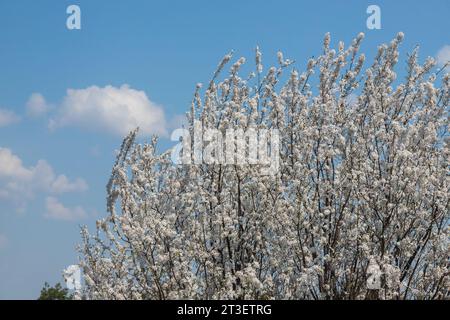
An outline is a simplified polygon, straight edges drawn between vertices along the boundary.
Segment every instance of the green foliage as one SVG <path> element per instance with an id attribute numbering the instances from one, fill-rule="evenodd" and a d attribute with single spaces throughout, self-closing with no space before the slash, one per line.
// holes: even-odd
<path id="1" fill-rule="evenodd" d="M 50 286 L 46 281 L 44 285 L 44 286 L 41 290 L 40 296 L 39 296 L 38 300 L 71 300 L 72 296 L 69 292 L 67 288 L 63 288 L 60 283 L 57 283 L 54 287 L 50 287 Z"/>

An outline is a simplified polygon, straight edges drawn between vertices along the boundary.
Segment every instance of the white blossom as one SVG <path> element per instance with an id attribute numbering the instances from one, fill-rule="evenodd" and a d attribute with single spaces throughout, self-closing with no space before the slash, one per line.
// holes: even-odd
<path id="1" fill-rule="evenodd" d="M 107 208 L 109 215 L 97 223 L 97 231 L 91 234 L 83 227 L 80 264 L 85 278 L 83 297 L 89 299 L 363 299 L 375 292 L 379 299 L 444 299 L 449 297 L 449 158 L 448 111 L 450 82 L 448 73 L 438 80 L 432 74 L 435 62 L 428 60 L 420 66 L 416 50 L 408 57 L 406 80 L 397 79 L 395 69 L 399 58 L 398 49 L 404 34 L 400 33 L 389 44 L 380 46 L 373 62 L 364 70 L 365 56 L 358 53 L 364 35 L 360 33 L 347 49 L 341 42 L 337 50 L 330 49 L 330 34 L 325 35 L 323 53 L 308 62 L 305 72 L 288 69 L 293 63 L 279 54 L 280 66 L 268 68 L 262 75 L 261 52 L 256 48 L 256 77 L 241 78 L 238 74 L 245 59 L 233 63 L 228 75 L 220 75 L 232 54 L 225 56 L 206 89 L 197 86 L 189 115 L 189 133 L 199 119 L 204 127 L 225 131 L 229 128 L 275 129 L 279 131 L 280 145 L 279 169 L 276 175 L 261 175 L 260 165 L 210 164 L 173 165 L 169 152 L 156 153 L 157 141 L 141 144 L 135 142 L 136 130 L 126 137 L 118 154 L 108 186 Z"/>

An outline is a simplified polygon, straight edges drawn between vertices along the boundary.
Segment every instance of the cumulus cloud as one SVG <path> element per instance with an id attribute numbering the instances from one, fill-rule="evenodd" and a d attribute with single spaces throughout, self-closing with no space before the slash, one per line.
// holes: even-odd
<path id="1" fill-rule="evenodd" d="M 40 193 L 55 194 L 60 194 L 70 192 L 80 192 L 88 189 L 88 185 L 83 179 L 79 178 L 72 181 L 68 179 L 66 175 L 62 174 L 56 175 L 51 165 L 44 160 L 40 160 L 33 166 L 28 167 L 24 166 L 22 160 L 9 149 L 0 147 L 0 198 L 11 201 L 17 205 L 18 211 L 22 211 L 23 208 L 29 200 L 34 198 L 36 194 Z"/>
<path id="2" fill-rule="evenodd" d="M 442 67 L 444 65 L 447 63 L 450 63 L 450 45 L 445 45 L 439 50 L 436 56 L 437 64 Z"/>
<path id="3" fill-rule="evenodd" d="M 83 208 L 79 206 L 71 208 L 65 206 L 59 202 L 57 198 L 50 196 L 46 198 L 46 210 L 45 217 L 51 219 L 70 221 L 74 221 L 86 218 L 87 214 Z"/>
<path id="4" fill-rule="evenodd" d="M 21 118 L 12 111 L 5 109 L 0 108 L 0 127 L 2 127 L 18 122 L 20 119 Z"/>
<path id="5" fill-rule="evenodd" d="M 37 117 L 46 114 L 51 108 L 51 107 L 46 101 L 43 95 L 39 93 L 33 93 L 28 100 L 26 104 L 27 114 L 28 115 L 32 117 Z"/>
<path id="6" fill-rule="evenodd" d="M 84 191 L 88 189 L 87 183 L 82 179 L 81 178 L 77 178 L 72 182 L 64 175 L 60 175 L 52 182 L 51 186 L 51 190 L 56 193 L 76 192 L 80 191 Z"/>
<path id="7" fill-rule="evenodd" d="M 109 86 L 104 87 L 92 86 L 85 89 L 69 89 L 60 107 L 57 115 L 49 121 L 50 130 L 66 126 L 75 125 L 90 129 L 98 130 L 102 130 L 122 136 L 139 126 L 142 134 L 153 134 L 166 135 L 166 123 L 163 109 L 149 99 L 144 91 L 134 90 L 127 85 L 123 85 L 119 87 Z"/>

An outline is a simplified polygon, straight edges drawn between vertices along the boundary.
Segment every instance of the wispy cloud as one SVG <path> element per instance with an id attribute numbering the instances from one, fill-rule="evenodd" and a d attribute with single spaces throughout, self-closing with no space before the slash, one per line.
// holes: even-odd
<path id="1" fill-rule="evenodd" d="M 20 119 L 20 117 L 13 112 L 13 111 L 1 108 L 0 109 L 0 127 L 2 127 L 18 122 Z"/>
<path id="2" fill-rule="evenodd" d="M 60 193 L 75 192 L 85 191 L 89 188 L 87 184 L 84 180 L 80 178 L 76 178 L 74 181 L 70 181 L 64 174 L 57 176 L 54 180 L 51 185 L 51 191 L 55 193 Z"/>
<path id="3" fill-rule="evenodd" d="M 17 211 L 23 211 L 26 206 L 28 201 L 32 199 L 38 194 L 60 194 L 70 192 L 80 192 L 89 189 L 87 184 L 82 178 L 77 178 L 72 181 L 63 174 L 57 175 L 49 163 L 44 160 L 37 161 L 36 165 L 28 167 L 23 165 L 21 158 L 16 155 L 9 149 L 0 147 L 0 198 L 11 201 L 16 205 Z"/>
<path id="4" fill-rule="evenodd" d="M 49 105 L 42 94 L 38 93 L 33 93 L 28 100 L 26 104 L 27 115 L 28 115 L 32 117 L 37 117 L 41 116 L 45 114 L 51 110 L 51 105 Z"/>
<path id="5" fill-rule="evenodd" d="M 71 208 L 65 206 L 60 202 L 59 202 L 57 198 L 50 196 L 46 198 L 46 210 L 45 217 L 51 219 L 70 221 L 74 221 L 86 218 L 88 216 L 85 210 L 80 206 L 78 206 Z"/>
<path id="6" fill-rule="evenodd" d="M 50 120 L 49 125 L 50 129 L 55 129 L 67 126 L 79 126 L 93 130 L 101 130 L 122 136 L 139 126 L 142 134 L 156 134 L 165 135 L 167 134 L 164 110 L 157 104 L 149 100 L 145 92 L 133 89 L 127 85 L 123 85 L 119 87 L 109 86 L 104 87 L 92 86 L 85 89 L 69 89 L 56 115 Z"/>

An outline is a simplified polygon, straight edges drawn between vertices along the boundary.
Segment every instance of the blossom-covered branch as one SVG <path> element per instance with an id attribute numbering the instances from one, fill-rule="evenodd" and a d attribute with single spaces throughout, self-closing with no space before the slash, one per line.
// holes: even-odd
<path id="1" fill-rule="evenodd" d="M 173 165 L 169 152 L 156 154 L 156 137 L 148 144 L 135 143 L 135 130 L 124 141 L 108 185 L 108 216 L 98 222 L 96 234 L 91 235 L 84 227 L 81 263 L 86 283 L 81 296 L 88 299 L 441 299 L 449 298 L 449 155 L 448 113 L 450 76 L 434 74 L 435 62 L 430 58 L 420 65 L 417 48 L 408 56 L 406 79 L 396 79 L 395 68 L 399 58 L 398 48 L 404 35 L 400 33 L 390 43 L 381 45 L 372 64 L 364 70 L 365 56 L 358 51 L 364 34 L 359 34 L 347 48 L 341 41 L 336 50 L 330 48 L 330 34 L 325 35 L 322 55 L 309 60 L 305 72 L 299 72 L 292 61 L 278 54 L 279 64 L 264 71 L 261 51 L 256 48 L 255 69 L 247 78 L 239 75 L 245 59 L 241 58 L 233 63 L 227 76 L 220 76 L 233 55 L 226 55 L 205 90 L 198 84 L 188 116 L 188 131 L 194 134 L 195 123 L 224 132 L 228 129 L 277 129 L 280 139 L 278 172 L 272 175 L 265 174 L 261 164 L 196 163 Z"/>

